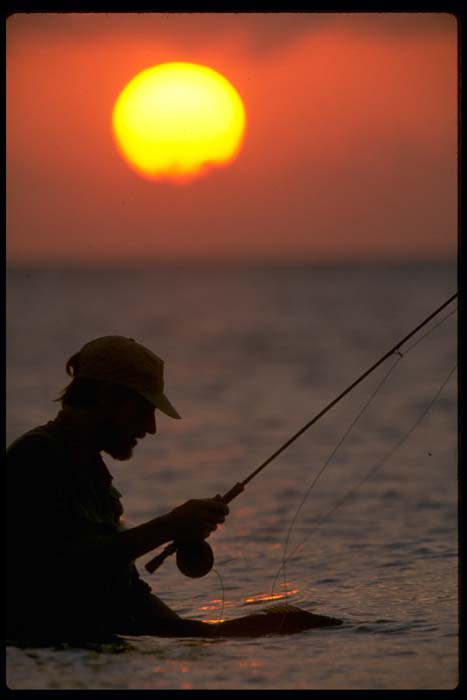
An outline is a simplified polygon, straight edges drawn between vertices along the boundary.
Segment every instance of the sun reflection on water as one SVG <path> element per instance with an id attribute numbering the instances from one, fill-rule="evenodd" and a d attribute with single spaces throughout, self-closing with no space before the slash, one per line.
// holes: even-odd
<path id="1" fill-rule="evenodd" d="M 205 604 L 198 607 L 198 611 L 208 614 L 218 611 L 221 617 L 224 611 L 226 607 L 232 607 L 236 605 L 252 605 L 271 602 L 280 601 L 298 593 L 300 589 L 293 587 L 287 582 L 282 582 L 279 586 L 285 590 L 277 593 L 259 593 L 251 595 L 236 603 L 233 601 L 223 600 L 220 598 L 211 599 Z M 213 624 L 217 624 L 224 621 L 226 618 L 222 617 L 215 618 L 209 617 L 203 617 L 201 621 Z"/>
<path id="2" fill-rule="evenodd" d="M 225 618 L 209 619 L 211 618 L 204 618 L 203 617 L 202 622 L 213 624 L 217 624 L 221 623 L 225 621 Z"/>
<path id="3" fill-rule="evenodd" d="M 294 588 L 292 589 L 288 589 L 281 593 L 271 594 L 264 593 L 248 597 L 244 601 L 245 604 L 254 604 L 262 602 L 266 602 L 280 600 L 284 599 L 299 592 L 300 589 Z"/>

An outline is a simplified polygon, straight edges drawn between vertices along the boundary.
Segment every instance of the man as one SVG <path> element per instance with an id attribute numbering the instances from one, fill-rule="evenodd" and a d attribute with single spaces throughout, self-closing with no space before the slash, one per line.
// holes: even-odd
<path id="1" fill-rule="evenodd" d="M 110 336 L 92 340 L 68 360 L 66 369 L 72 380 L 60 396 L 62 407 L 55 419 L 28 432 L 13 443 L 7 451 L 8 522 L 7 573 L 7 631 L 9 640 L 21 642 L 100 641 L 118 634 L 176 636 L 258 635 L 267 632 L 298 631 L 333 619 L 310 615 L 306 624 L 292 615 L 282 614 L 265 623 L 265 615 L 255 615 L 215 625 L 181 618 L 151 592 L 150 586 L 141 579 L 134 563 L 136 559 L 170 541 L 206 539 L 224 520 L 230 509 L 218 499 L 192 499 L 164 515 L 132 528 L 123 530 L 119 521 L 123 511 L 119 493 L 112 485 L 112 477 L 99 453 L 105 452 L 118 460 L 129 460 L 138 440 L 156 433 L 155 413 L 158 409 L 174 419 L 181 418 L 164 393 L 163 360 L 131 338 Z"/>

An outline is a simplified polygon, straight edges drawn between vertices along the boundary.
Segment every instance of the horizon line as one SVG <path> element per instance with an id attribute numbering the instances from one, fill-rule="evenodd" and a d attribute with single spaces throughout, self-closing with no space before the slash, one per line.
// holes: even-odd
<path id="1" fill-rule="evenodd" d="M 6 270 L 28 269 L 141 269 L 169 267 L 228 267 L 243 268 L 247 267 L 264 268 L 311 267 L 353 267 L 362 266 L 366 267 L 424 265 L 452 265 L 459 264 L 459 254 L 455 254 L 418 257 L 407 256 L 343 257 L 314 259 L 310 258 L 245 258 L 233 257 L 179 258 L 154 259 L 110 260 L 75 260 L 71 259 L 39 260 L 26 260 L 6 261 Z"/>

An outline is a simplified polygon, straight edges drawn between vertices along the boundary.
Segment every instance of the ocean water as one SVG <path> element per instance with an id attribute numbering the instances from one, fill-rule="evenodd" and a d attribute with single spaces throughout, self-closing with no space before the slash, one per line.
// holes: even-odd
<path id="1" fill-rule="evenodd" d="M 94 648 L 7 648 L 7 685 L 13 689 L 449 689 L 459 681 L 457 427 L 457 317 L 455 302 L 385 363 L 271 463 L 233 500 L 228 521 L 210 539 L 216 558 L 214 570 L 203 579 L 185 579 L 171 558 L 151 577 L 143 567 L 150 554 L 137 562 L 140 572 L 162 599 L 184 616 L 213 621 L 240 616 L 282 601 L 345 620 L 342 627 L 250 640 L 126 638 L 122 646 Z M 245 267 L 159 267 L 139 269 L 10 269 L 7 274 L 7 442 L 54 416 L 59 406 L 52 401 L 67 382 L 64 361 L 90 338 L 113 333 L 128 335 L 146 344 L 166 360 L 166 391 L 184 419 L 178 422 L 161 415 L 157 435 L 143 440 L 128 463 L 105 459 L 124 498 L 126 524 L 131 527 L 164 512 L 187 499 L 224 493 L 245 478 L 336 396 L 457 290 L 456 264 L 419 264 L 400 265 Z M 38 572 L 31 571 L 31 594 Z"/>

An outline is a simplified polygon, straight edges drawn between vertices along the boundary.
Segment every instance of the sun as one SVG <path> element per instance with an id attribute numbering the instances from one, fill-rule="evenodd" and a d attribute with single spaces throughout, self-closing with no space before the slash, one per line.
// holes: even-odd
<path id="1" fill-rule="evenodd" d="M 211 168 L 229 165 L 239 153 L 244 137 L 246 121 L 245 109 L 239 94 L 228 80 L 218 72 L 206 66 L 187 62 L 172 62 L 154 66 L 137 74 L 122 90 L 114 106 L 112 118 L 113 135 L 121 155 L 130 167 L 143 177 L 156 181 L 164 180 L 181 184 L 205 174 Z"/>

